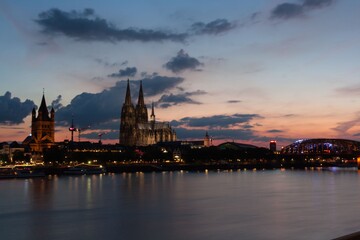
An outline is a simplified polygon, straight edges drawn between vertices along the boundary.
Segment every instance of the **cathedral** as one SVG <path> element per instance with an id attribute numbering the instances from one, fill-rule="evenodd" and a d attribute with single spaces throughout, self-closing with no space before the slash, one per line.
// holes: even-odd
<path id="1" fill-rule="evenodd" d="M 121 113 L 120 134 L 120 139 L 119 137 L 120 144 L 128 146 L 145 146 L 158 143 L 159 142 L 167 142 L 176 141 L 176 135 L 175 131 L 171 128 L 170 124 L 166 122 L 156 122 L 155 117 L 154 109 L 154 105 L 152 104 L 150 119 L 149 120 L 147 106 L 145 105 L 142 87 L 142 82 L 140 82 L 140 86 L 138 100 L 136 107 L 135 108 L 132 102 L 131 97 L 129 79 L 127 85 L 125 100 L 123 104 Z"/>
<path id="2" fill-rule="evenodd" d="M 31 131 L 31 135 L 24 140 L 23 144 L 29 145 L 30 149 L 33 154 L 41 154 L 45 148 L 51 148 L 54 144 L 55 138 L 54 140 L 55 130 L 55 112 L 53 108 L 51 110 L 50 115 L 47 107 L 44 94 L 43 96 L 40 107 L 39 106 L 37 117 L 35 107 L 33 108 L 32 113 Z"/>

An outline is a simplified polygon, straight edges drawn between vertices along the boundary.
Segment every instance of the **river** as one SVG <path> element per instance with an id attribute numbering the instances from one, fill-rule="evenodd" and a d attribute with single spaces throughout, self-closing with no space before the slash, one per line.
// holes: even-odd
<path id="1" fill-rule="evenodd" d="M 324 170 L 279 170 L 186 172 L 182 171 L 157 173 L 130 173 L 84 176 L 51 176 L 35 179 L 12 179 L 0 181 L 0 239 L 88 239 L 158 239 L 282 239 L 331 239 L 360 230 L 360 173 L 355 169 L 334 169 Z"/>

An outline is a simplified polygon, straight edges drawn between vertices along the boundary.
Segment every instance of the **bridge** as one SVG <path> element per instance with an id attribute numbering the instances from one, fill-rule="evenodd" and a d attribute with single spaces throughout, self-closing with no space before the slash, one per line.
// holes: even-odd
<path id="1" fill-rule="evenodd" d="M 291 144 L 281 149 L 280 156 L 284 159 L 301 159 L 305 162 L 319 161 L 329 163 L 333 163 L 337 165 L 350 166 L 355 166 L 357 165 L 360 170 L 360 142 L 352 140 L 344 139 L 317 138 L 315 139 L 304 139 L 298 140 Z"/>

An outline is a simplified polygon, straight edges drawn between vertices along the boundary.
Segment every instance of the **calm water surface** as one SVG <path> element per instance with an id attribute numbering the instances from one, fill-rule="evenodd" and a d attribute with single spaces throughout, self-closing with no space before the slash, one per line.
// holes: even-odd
<path id="1" fill-rule="evenodd" d="M 216 172 L 180 172 L 117 174 L 72 177 L 64 176 L 51 176 L 45 179 L 17 179 L 0 181 L 0 239 L 160 239 L 330 239 L 360 230 L 360 173 L 354 169 L 326 171 L 293 171 L 289 170 Z"/>

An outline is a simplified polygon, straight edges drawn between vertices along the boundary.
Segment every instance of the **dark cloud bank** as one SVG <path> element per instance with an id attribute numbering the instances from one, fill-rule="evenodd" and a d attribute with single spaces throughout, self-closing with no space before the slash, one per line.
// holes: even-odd
<path id="1" fill-rule="evenodd" d="M 167 30 L 157 29 L 146 29 L 130 27 L 120 29 L 106 19 L 99 17 L 93 9 L 87 8 L 81 11 L 71 10 L 73 11 L 64 11 L 57 8 L 53 8 L 39 13 L 35 21 L 41 28 L 43 33 L 51 36 L 58 35 L 62 35 L 80 41 L 102 41 L 115 43 L 122 41 L 157 42 L 169 41 L 178 42 L 185 42 L 190 37 L 201 35 L 219 35 L 231 31 L 240 26 L 235 22 L 231 22 L 227 19 L 221 18 L 206 23 L 200 21 L 193 23 L 188 30 L 181 33 L 178 33 Z M 290 2 L 285 2 L 276 6 L 271 13 L 271 19 L 288 19 L 301 16 L 314 9 L 326 7 L 334 3 L 337 0 L 300 0 L 294 3 Z M 255 13 L 252 17 L 260 14 Z"/>
<path id="2" fill-rule="evenodd" d="M 225 128 L 229 128 L 241 124 L 248 123 L 252 120 L 256 118 L 262 118 L 260 115 L 256 114 L 234 114 L 232 115 L 216 115 L 209 117 L 205 117 L 197 118 L 189 117 L 183 118 L 178 121 L 172 121 L 172 125 L 177 126 L 181 126 L 185 125 L 188 127 L 205 127 L 209 129 Z"/>
<path id="3" fill-rule="evenodd" d="M 75 11 L 75 10 L 68 12 L 54 8 L 47 11 L 40 13 L 35 21 L 43 28 L 43 32 L 47 34 L 62 34 L 66 36 L 77 40 L 90 41 L 107 41 L 111 42 L 124 41 L 142 41 L 142 42 L 171 40 L 172 41 L 184 41 L 187 36 L 184 34 L 178 34 L 165 31 L 156 30 L 140 29 L 133 28 L 119 29 L 105 19 L 97 17 L 93 9 L 86 9 L 82 11 Z"/>
<path id="4" fill-rule="evenodd" d="M 37 23 L 42 27 L 42 33 L 50 35 L 61 34 L 73 39 L 83 41 L 106 41 L 115 43 L 116 42 L 123 41 L 160 42 L 165 41 L 184 42 L 189 37 L 195 35 L 215 35 L 227 32 L 233 29 L 236 25 L 225 19 L 218 19 L 208 23 L 198 22 L 193 24 L 188 32 L 180 33 L 174 33 L 170 31 L 149 29 L 133 28 L 131 27 L 123 29 L 118 28 L 107 20 L 96 15 L 94 10 L 89 8 L 79 11 L 74 10 L 69 12 L 64 11 L 54 8 L 40 13 L 35 21 Z"/>
<path id="5" fill-rule="evenodd" d="M 267 142 L 274 139 L 274 137 L 260 136 L 258 134 L 253 128 L 260 125 L 252 122 L 265 118 L 258 114 L 239 114 L 227 115 L 216 115 L 204 117 L 186 117 L 176 121 L 172 121 L 171 124 L 176 130 L 178 137 L 182 139 L 203 139 L 206 131 L 217 140 L 227 140 L 231 139 L 236 140 Z M 279 136 L 275 137 L 279 141 L 284 141 L 293 142 L 295 139 L 286 138 Z M 283 131 L 274 129 L 268 131 L 271 133 L 280 133 Z"/>
<path id="6" fill-rule="evenodd" d="M 5 92 L 4 96 L 0 96 L 0 124 L 12 125 L 16 124 L 20 124 L 24 122 L 24 118 L 28 116 L 31 112 L 34 106 L 35 107 L 36 106 L 34 102 L 28 99 L 23 102 L 18 98 L 16 97 L 12 97 L 10 92 Z"/>
<path id="7" fill-rule="evenodd" d="M 99 93 L 83 93 L 76 96 L 69 105 L 63 106 L 61 103 L 62 98 L 60 94 L 50 105 L 56 110 L 55 118 L 58 126 L 69 126 L 73 117 L 77 128 L 86 128 L 90 126 L 90 129 L 96 131 L 91 133 L 83 132 L 82 138 L 97 139 L 97 133 L 105 133 L 102 139 L 117 139 L 119 126 L 120 111 L 124 98 L 127 80 L 117 81 L 116 85 Z M 194 117 L 186 117 L 176 121 L 172 121 L 171 124 L 177 132 L 179 139 L 202 139 L 206 131 L 210 132 L 212 136 L 216 136 L 216 139 L 228 139 L 268 141 L 271 138 L 265 137 L 259 137 L 253 129 L 257 124 L 251 124 L 253 120 L 264 118 L 257 114 L 234 114 L 232 115 L 216 115 L 198 118 Z M 177 105 L 182 103 L 189 104 L 202 104 L 191 99 L 192 96 L 207 94 L 203 91 L 187 92 L 183 91 L 178 94 L 162 94 L 173 89 L 179 90 L 178 85 L 182 83 L 184 79 L 177 77 L 151 76 L 153 77 L 146 78 L 130 82 L 132 92 L 133 102 L 136 102 L 140 81 L 143 81 L 144 93 L 148 97 L 160 95 L 160 99 L 157 103 L 157 107 L 167 107 Z M 30 114 L 32 109 L 35 105 L 33 101 L 29 100 L 21 102 L 19 98 L 12 98 L 10 92 L 6 92 L 4 96 L 0 96 L 0 124 L 10 125 L 23 123 L 23 119 Z M 268 132 L 280 132 L 277 129 Z"/>
<path id="8" fill-rule="evenodd" d="M 91 126 L 91 129 L 99 132 L 104 131 L 108 132 L 102 139 L 117 139 L 118 135 L 120 112 L 124 98 L 127 81 L 123 80 L 117 82 L 115 86 L 98 93 L 84 93 L 80 94 L 73 99 L 70 104 L 64 107 L 60 107 L 56 112 L 56 118 L 57 124 L 68 127 L 73 117 L 77 128 L 81 128 Z M 263 117 L 257 114 L 235 114 L 231 115 L 216 115 L 198 118 L 192 117 L 186 117 L 176 121 L 172 121 L 171 124 L 177 132 L 179 139 L 203 138 L 206 130 L 210 131 L 218 139 L 233 139 L 250 140 L 259 139 L 253 128 L 257 125 L 250 122 Z M 207 93 L 200 90 L 192 92 L 187 92 L 179 86 L 185 79 L 178 77 L 168 77 L 153 75 L 139 80 L 130 81 L 132 97 L 134 104 L 137 100 L 137 96 L 140 82 L 142 80 L 144 93 L 146 97 L 150 97 L 159 96 L 159 100 L 155 103 L 157 107 L 164 108 L 181 104 L 202 104 L 192 99 L 193 96 L 205 94 Z M 83 133 L 82 136 L 88 138 L 97 139 L 97 133 Z M 60 95 L 54 102 L 59 106 L 61 97 Z M 175 90 L 180 93 L 170 93 L 171 90 Z"/>
<path id="9" fill-rule="evenodd" d="M 114 86 L 99 93 L 87 93 L 85 92 L 78 95 L 73 99 L 70 104 L 59 109 L 56 113 L 56 121 L 61 125 L 68 126 L 74 116 L 74 121 L 81 127 L 90 125 L 95 128 L 113 121 L 119 119 L 121 107 L 125 97 L 125 94 L 127 81 L 123 80 L 117 82 Z M 139 80 L 130 81 L 131 86 L 130 86 L 133 99 L 133 102 L 136 103 L 138 94 L 140 81 L 143 82 L 144 95 L 149 97 L 159 95 L 172 89 L 184 81 L 185 79 L 178 77 L 153 76 Z"/>
<path id="10" fill-rule="evenodd" d="M 256 114 L 235 114 L 231 115 L 216 115 L 205 117 L 186 117 L 181 119 L 177 121 L 172 121 L 171 124 L 176 130 L 178 138 L 188 138 L 201 139 L 205 136 L 205 131 L 209 131 L 212 136 L 216 136 L 216 139 L 237 139 L 248 140 L 253 139 L 256 137 L 253 132 L 248 126 L 253 119 L 257 118 L 261 118 L 261 116 Z"/>

